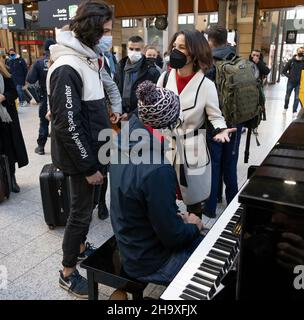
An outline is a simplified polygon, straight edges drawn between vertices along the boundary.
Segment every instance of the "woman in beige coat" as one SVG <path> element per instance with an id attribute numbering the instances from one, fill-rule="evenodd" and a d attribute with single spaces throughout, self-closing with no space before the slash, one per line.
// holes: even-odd
<path id="1" fill-rule="evenodd" d="M 212 59 L 211 50 L 203 34 L 196 30 L 191 31 L 184 31 L 176 33 L 169 46 L 171 71 L 168 73 L 163 73 L 158 82 L 158 86 L 162 87 L 164 86 L 179 95 L 182 113 L 181 118 L 181 123 L 176 127 L 174 131 L 181 140 L 180 146 L 182 151 L 174 158 L 174 163 L 181 193 L 184 202 L 187 206 L 188 211 L 201 216 L 202 212 L 201 203 L 209 197 L 211 185 L 211 169 L 209 153 L 206 144 L 205 131 L 198 130 L 204 128 L 207 118 L 214 129 L 213 135 L 215 141 L 224 143 L 229 141 L 229 136 L 235 129 L 228 129 L 224 118 L 219 107 L 218 97 L 215 85 L 213 82 L 206 78 L 204 72 L 208 70 L 212 65 Z"/>

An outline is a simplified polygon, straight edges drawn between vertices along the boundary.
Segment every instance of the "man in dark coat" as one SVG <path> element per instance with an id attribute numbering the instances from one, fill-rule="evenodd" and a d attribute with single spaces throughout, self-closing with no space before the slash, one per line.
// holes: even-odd
<path id="1" fill-rule="evenodd" d="M 18 163 L 19 168 L 23 167 L 27 165 L 29 161 L 20 125 L 18 115 L 15 104 L 15 99 L 18 97 L 13 80 L 9 76 L 8 72 L 3 72 L 5 65 L 0 61 L 1 66 L 0 71 L 1 75 L 0 76 L 3 77 L 4 89 L 3 94 L 0 94 L 0 101 L 2 105 L 7 111 L 10 118 L 9 123 L 0 118 L 0 154 L 4 154 L 8 157 L 12 182 L 12 191 L 17 193 L 21 191 L 16 181 L 15 174 L 15 163 Z"/>
<path id="2" fill-rule="evenodd" d="M 48 70 L 49 58 L 50 54 L 49 47 L 55 44 L 55 40 L 51 39 L 47 39 L 44 45 L 45 51 L 45 55 L 34 63 L 27 76 L 26 80 L 29 84 L 33 84 L 39 81 L 41 92 L 41 96 L 42 100 L 39 107 L 39 116 L 40 120 L 39 135 L 37 141 L 38 146 L 36 147 L 35 152 L 40 155 L 45 155 L 44 148 L 48 138 L 49 130 L 49 122 L 46 118 L 47 110 L 47 98 L 46 79 Z"/>
<path id="3" fill-rule="evenodd" d="M 289 104 L 290 97 L 294 89 L 295 93 L 293 108 L 293 115 L 295 116 L 297 115 L 297 111 L 299 104 L 299 97 L 301 77 L 302 72 L 304 69 L 304 47 L 300 47 L 297 51 L 297 54 L 290 60 L 288 62 L 284 68 L 282 73 L 288 78 L 287 90 L 286 93 L 284 109 L 283 113 L 286 114 Z"/>
<path id="4" fill-rule="evenodd" d="M 142 38 L 138 36 L 134 36 L 129 39 L 128 44 L 128 56 L 124 58 L 119 62 L 116 77 L 115 79 L 122 97 L 122 102 L 124 117 L 125 118 L 127 113 L 129 115 L 137 109 L 137 105 L 136 90 L 139 85 L 143 82 L 147 80 L 157 83 L 160 73 L 157 69 L 154 63 L 149 62 L 146 58 L 143 53 L 144 47 L 144 42 Z"/>
<path id="5" fill-rule="evenodd" d="M 9 72 L 11 73 L 13 81 L 14 81 L 16 89 L 18 93 L 20 106 L 26 106 L 27 102 L 25 101 L 25 97 L 23 89 L 23 87 L 25 84 L 26 77 L 27 73 L 27 65 L 24 59 L 15 53 L 17 52 L 13 48 L 9 50 L 9 58 L 7 61 L 7 65 L 9 68 Z"/>

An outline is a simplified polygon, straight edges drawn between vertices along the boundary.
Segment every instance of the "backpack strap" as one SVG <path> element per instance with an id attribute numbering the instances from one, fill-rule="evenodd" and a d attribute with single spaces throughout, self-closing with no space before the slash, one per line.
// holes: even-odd
<path id="1" fill-rule="evenodd" d="M 170 73 L 170 71 L 166 71 L 166 72 L 163 82 L 163 88 L 166 88 L 168 81 Z"/>
<path id="2" fill-rule="evenodd" d="M 246 143 L 244 158 L 244 163 L 248 163 L 249 159 L 249 152 L 251 140 L 252 129 L 250 128 L 248 128 Z"/>

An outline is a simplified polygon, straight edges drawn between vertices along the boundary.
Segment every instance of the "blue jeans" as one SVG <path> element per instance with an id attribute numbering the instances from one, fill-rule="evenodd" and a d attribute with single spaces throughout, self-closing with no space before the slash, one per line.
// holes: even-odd
<path id="1" fill-rule="evenodd" d="M 23 88 L 22 90 L 23 85 L 16 85 L 16 89 L 18 94 L 20 104 L 21 102 L 22 104 L 25 100 L 24 93 Z"/>
<path id="2" fill-rule="evenodd" d="M 228 204 L 231 202 L 238 192 L 237 170 L 237 166 L 239 154 L 239 149 L 241 137 L 242 128 L 242 124 L 237 125 L 237 132 L 232 134 L 231 138 L 229 143 L 224 143 L 224 144 L 213 141 L 211 133 L 207 131 L 207 139 L 209 150 L 211 157 L 212 172 L 211 191 L 209 199 L 205 202 L 205 210 L 213 215 L 216 211 L 218 194 L 219 187 L 222 180 L 221 179 L 223 175 L 223 177 L 226 188 L 225 187 L 226 200 Z"/>
<path id="3" fill-rule="evenodd" d="M 299 98 L 300 84 L 296 84 L 290 81 L 288 81 L 286 94 L 285 99 L 285 104 L 284 108 L 287 110 L 289 105 L 289 101 L 293 90 L 295 90 L 294 102 L 293 107 L 293 113 L 296 113 L 298 108 L 299 102 Z"/>
<path id="4" fill-rule="evenodd" d="M 39 146 L 44 147 L 47 141 L 48 136 L 49 132 L 49 122 L 45 117 L 47 113 L 47 94 L 45 94 L 42 99 L 41 103 L 39 107 L 39 115 L 40 121 L 39 132 L 39 136 L 37 140 L 38 147 Z"/>
<path id="5" fill-rule="evenodd" d="M 169 259 L 159 270 L 152 274 L 142 277 L 136 279 L 145 283 L 152 282 L 152 283 L 167 284 L 171 283 L 172 281 L 187 261 L 198 246 L 203 239 L 203 237 L 199 236 L 193 241 L 189 247 L 180 251 L 174 253 Z"/>

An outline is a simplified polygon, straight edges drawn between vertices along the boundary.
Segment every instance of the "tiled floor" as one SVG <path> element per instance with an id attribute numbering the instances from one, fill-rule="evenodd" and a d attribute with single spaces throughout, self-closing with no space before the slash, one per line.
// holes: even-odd
<path id="1" fill-rule="evenodd" d="M 33 151 L 36 145 L 36 136 L 38 128 L 38 111 L 37 106 L 31 106 L 19 110 L 19 115 L 30 159 L 30 165 L 17 171 L 17 179 L 22 190 L 20 194 L 13 194 L 11 198 L 0 205 L 0 266 L 6 266 L 8 273 L 8 284 L 7 289 L 0 289 L 0 299 L 75 299 L 66 292 L 58 287 L 58 272 L 60 268 L 62 256 L 61 245 L 64 229 L 60 228 L 49 230 L 44 221 L 42 209 L 39 185 L 39 174 L 44 164 L 50 163 L 50 147 L 48 142 L 45 156 L 38 156 Z M 239 166 L 239 184 L 245 183 L 248 165 L 259 164 L 269 152 L 284 130 L 292 120 L 292 113 L 290 109 L 287 115 L 283 117 L 282 110 L 286 83 L 282 83 L 266 89 L 267 99 L 267 121 L 261 124 L 259 131 L 260 148 L 257 146 L 253 137 L 250 153 L 250 163 L 245 165 L 243 161 L 243 155 L 245 140 L 245 134 L 242 138 Z M 98 246 L 112 235 L 112 231 L 109 219 L 105 221 L 99 221 L 95 212 L 91 226 L 88 239 Z M 149 286 L 145 294 L 158 298 L 161 288 L 154 286 Z M 107 299 L 113 290 L 106 287 L 100 287 L 100 299 Z M 206 226 L 211 227 L 215 220 L 204 219 Z M 218 215 L 224 210 L 224 204 L 218 207 Z"/>

